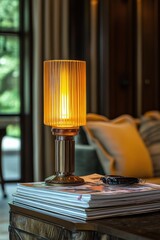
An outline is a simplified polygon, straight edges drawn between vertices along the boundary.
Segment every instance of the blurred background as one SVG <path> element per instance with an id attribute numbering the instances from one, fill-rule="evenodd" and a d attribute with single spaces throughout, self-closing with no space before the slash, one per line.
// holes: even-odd
<path id="1" fill-rule="evenodd" d="M 130 114 L 137 117 L 149 110 L 160 110 L 160 82 L 159 78 L 160 72 L 160 4 L 158 0 L 60 0 L 0 0 L 0 125 L 3 175 L 5 183 L 11 183 L 25 181 L 42 180 L 53 172 L 53 161 L 54 157 L 53 140 L 49 128 L 43 125 L 43 61 L 47 59 L 80 59 L 87 61 L 87 112 L 94 112 L 114 119 L 121 114 Z"/>

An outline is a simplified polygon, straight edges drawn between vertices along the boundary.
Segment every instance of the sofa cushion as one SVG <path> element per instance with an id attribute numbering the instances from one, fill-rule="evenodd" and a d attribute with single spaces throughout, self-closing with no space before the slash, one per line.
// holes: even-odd
<path id="1" fill-rule="evenodd" d="M 87 119 L 87 121 L 104 121 L 105 122 L 110 120 L 106 117 L 105 116 L 94 113 L 88 113 L 86 117 Z"/>
<path id="2" fill-rule="evenodd" d="M 97 154 L 96 150 L 93 146 L 89 145 L 84 145 L 76 144 L 75 147 L 75 175 L 79 175 L 78 176 L 82 175 L 82 176 L 91 174 L 95 173 L 104 174 L 104 172 L 97 156 Z"/>
<path id="3" fill-rule="evenodd" d="M 95 145 L 100 160 L 106 174 L 115 174 L 128 176 L 143 177 L 153 177 L 153 171 L 151 159 L 148 151 L 137 130 L 134 121 L 130 116 L 126 115 L 127 116 L 122 116 L 112 121 L 105 122 L 99 121 L 91 121 L 87 122 L 86 129 L 85 127 L 87 133 L 88 139 L 90 143 Z"/>
<path id="4" fill-rule="evenodd" d="M 141 118 L 139 130 L 140 133 L 142 138 L 144 141 L 147 147 L 151 157 L 153 165 L 154 176 L 159 177 L 160 177 L 160 117 L 157 116 L 160 116 L 160 115 L 156 115 L 146 114 Z"/>
<path id="5" fill-rule="evenodd" d="M 75 136 L 75 140 L 76 144 L 88 144 L 88 142 L 86 134 L 84 129 L 82 125 L 79 129 L 79 134 Z M 110 120 L 106 117 L 105 116 L 93 113 L 88 113 L 86 119 L 87 117 L 87 121 L 108 121 Z"/>
<path id="6" fill-rule="evenodd" d="M 75 143 L 77 144 L 84 145 L 88 145 L 88 142 L 86 134 L 82 126 L 81 128 L 80 126 L 78 135 L 75 136 Z"/>

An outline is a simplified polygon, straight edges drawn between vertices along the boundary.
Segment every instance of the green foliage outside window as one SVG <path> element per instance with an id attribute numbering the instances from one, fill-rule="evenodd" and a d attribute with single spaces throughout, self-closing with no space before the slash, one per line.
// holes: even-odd
<path id="1" fill-rule="evenodd" d="M 19 0 L 0 0 L 0 28 L 6 29 L 19 30 Z"/>
<path id="2" fill-rule="evenodd" d="M 20 137 L 21 133 L 20 131 L 20 127 L 19 124 L 13 125 L 14 124 L 9 124 L 7 127 L 7 136 L 16 137 Z"/>
<path id="3" fill-rule="evenodd" d="M 9 113 L 11 114 L 20 113 L 20 84 L 19 80 L 20 78 L 19 71 L 20 67 L 19 58 L 19 38 L 18 34 L 19 28 L 19 0 L 0 0 L 0 113 L 5 114 Z M 7 30 L 7 35 L 6 33 Z"/>
<path id="4" fill-rule="evenodd" d="M 20 9 L 20 0 L 0 0 L 0 114 L 20 114 L 20 39 L 19 35 L 20 25 L 20 15 L 19 17 Z M 21 133 L 19 124 L 12 124 L 12 123 L 7 126 L 7 135 L 14 137 L 20 137 Z"/>

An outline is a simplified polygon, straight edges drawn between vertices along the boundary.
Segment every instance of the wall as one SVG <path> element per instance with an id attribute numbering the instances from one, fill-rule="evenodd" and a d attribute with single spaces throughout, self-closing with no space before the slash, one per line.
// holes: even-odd
<path id="1" fill-rule="evenodd" d="M 159 17 L 160 9 L 158 0 L 138 0 L 134 1 L 130 0 L 78 0 L 76 1 L 70 0 L 70 53 L 73 58 L 87 59 L 87 111 L 99 113 L 111 118 L 118 116 L 125 113 L 131 114 L 134 116 L 139 116 L 146 111 L 156 109 L 160 109 L 160 100 L 159 93 L 160 91 L 159 76 Z"/>

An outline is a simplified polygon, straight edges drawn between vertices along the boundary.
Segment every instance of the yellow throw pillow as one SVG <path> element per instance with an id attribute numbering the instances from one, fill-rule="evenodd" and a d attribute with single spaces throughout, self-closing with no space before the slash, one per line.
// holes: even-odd
<path id="1" fill-rule="evenodd" d="M 105 122 L 110 120 L 106 117 L 105 116 L 93 113 L 88 113 L 86 117 L 86 120 L 89 121 L 105 121 Z"/>
<path id="2" fill-rule="evenodd" d="M 118 121 L 102 122 L 101 121 L 95 122 L 87 122 L 86 128 L 87 134 L 91 142 L 96 145 L 97 153 L 100 159 L 102 165 L 106 174 L 110 173 L 111 174 L 115 174 L 127 176 L 144 177 L 153 177 L 153 171 L 152 162 L 149 153 L 134 124 L 130 119 L 124 117 L 122 118 L 118 118 Z"/>

